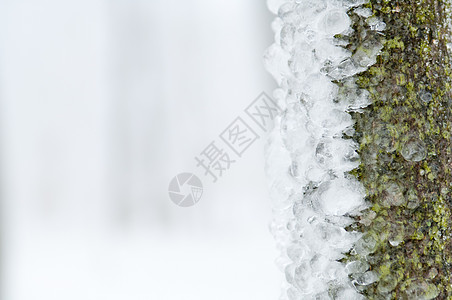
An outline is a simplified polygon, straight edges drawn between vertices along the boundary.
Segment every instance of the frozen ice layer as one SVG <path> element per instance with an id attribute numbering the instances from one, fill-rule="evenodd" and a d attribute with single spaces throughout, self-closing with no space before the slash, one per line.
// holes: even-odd
<path id="1" fill-rule="evenodd" d="M 359 286 L 369 285 L 378 280 L 378 274 L 370 269 L 365 259 L 375 251 L 378 237 L 370 234 L 363 235 L 349 228 L 358 219 L 361 224 L 372 222 L 376 215 L 360 215 L 367 206 L 364 187 L 348 172 L 359 166 L 358 145 L 346 136 L 354 135 L 353 121 L 349 112 L 359 112 L 372 103 L 369 92 L 359 88 L 354 76 L 373 65 L 382 46 L 377 40 L 367 39 L 353 51 L 346 49 L 344 41 L 337 36 L 347 36 L 353 32 L 349 12 L 353 11 L 366 21 L 371 31 L 378 35 L 385 29 L 385 23 L 372 15 L 372 11 L 362 6 L 367 0 L 268 0 L 268 7 L 278 16 L 272 24 L 275 35 L 275 43 L 264 53 L 265 65 L 280 86 L 274 93 L 283 112 L 277 119 L 266 148 L 267 162 L 266 172 L 270 181 L 272 199 L 274 204 L 274 217 L 271 228 L 281 254 L 277 261 L 286 278 L 281 299 L 335 299 L 342 300 L 365 299 L 359 292 Z M 418 198 L 413 194 L 406 200 L 395 182 L 387 191 L 387 206 L 399 206 L 403 201 L 410 201 L 414 207 Z M 415 138 L 406 141 L 402 155 L 408 160 L 417 161 L 423 158 L 423 146 Z M 375 128 L 382 131 L 378 146 L 389 152 L 396 150 L 385 134 L 390 128 Z M 390 232 L 388 243 L 399 244 L 404 235 L 395 226 Z M 391 290 L 391 283 L 379 283 L 382 290 Z M 430 100 L 428 94 L 419 94 L 427 105 Z M 347 253 L 352 254 L 346 263 L 339 262 Z M 420 291 L 429 284 L 420 282 L 419 287 Z"/>

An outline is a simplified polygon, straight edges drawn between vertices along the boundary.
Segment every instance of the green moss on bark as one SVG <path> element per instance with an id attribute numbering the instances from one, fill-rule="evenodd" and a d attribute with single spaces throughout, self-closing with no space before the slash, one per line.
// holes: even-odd
<path id="1" fill-rule="evenodd" d="M 350 11 L 355 31 L 349 41 L 349 49 L 354 52 L 364 43 L 381 43 L 383 47 L 376 63 L 365 72 L 357 75 L 357 81 L 361 88 L 367 89 L 372 94 L 373 104 L 359 113 L 354 113 L 356 134 L 354 138 L 360 145 L 361 166 L 352 172 L 366 186 L 368 199 L 372 206 L 364 214 L 357 225 L 349 230 L 361 230 L 372 246 L 365 254 L 350 253 L 348 260 L 366 259 L 380 277 L 375 283 L 357 287 L 370 299 L 452 299 L 451 265 L 452 261 L 452 153 L 451 149 L 452 115 L 451 63 L 448 45 L 450 36 L 448 25 L 450 21 L 447 2 L 440 0 L 372 0 L 364 6 L 371 9 L 374 15 L 385 22 L 386 28 L 383 35 L 370 29 L 364 18 Z"/>

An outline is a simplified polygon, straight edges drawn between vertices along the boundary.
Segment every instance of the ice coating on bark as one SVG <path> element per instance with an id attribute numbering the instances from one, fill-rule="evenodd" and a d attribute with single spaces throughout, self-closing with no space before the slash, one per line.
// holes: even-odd
<path id="1" fill-rule="evenodd" d="M 364 299 L 356 287 L 370 284 L 378 280 L 378 273 L 368 270 L 369 265 L 361 259 L 371 252 L 376 243 L 372 236 L 364 236 L 360 233 L 344 229 L 355 221 L 350 217 L 358 215 L 366 206 L 364 187 L 348 172 L 359 166 L 358 145 L 346 136 L 353 136 L 353 122 L 349 112 L 358 111 L 371 103 L 368 92 L 359 89 L 353 76 L 365 70 L 376 61 L 376 57 L 382 47 L 379 42 L 367 42 L 351 54 L 336 35 L 345 36 L 352 33 L 351 22 L 347 12 L 353 9 L 360 15 L 366 17 L 371 30 L 382 31 L 386 25 L 373 16 L 371 11 L 360 6 L 367 1 L 361 0 L 300 0 L 292 1 L 268 0 L 268 6 L 277 16 L 272 25 L 275 35 L 275 42 L 265 53 L 265 65 L 280 86 L 273 94 L 283 111 L 277 119 L 267 147 L 267 175 L 270 180 L 272 197 L 274 204 L 274 218 L 271 229 L 281 253 L 278 264 L 287 279 L 280 299 Z M 408 144 L 407 156 L 413 160 L 419 157 L 419 147 Z M 391 205 L 398 205 L 396 185 L 387 198 Z M 355 254 L 357 259 L 347 264 L 340 262 L 346 252 Z M 394 234 L 393 243 L 399 242 L 398 234 Z M 389 283 L 381 289 L 391 289 Z"/>

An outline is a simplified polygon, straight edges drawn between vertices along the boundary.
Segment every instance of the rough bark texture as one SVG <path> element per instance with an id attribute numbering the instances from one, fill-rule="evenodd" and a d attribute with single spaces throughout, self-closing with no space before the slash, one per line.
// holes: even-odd
<path id="1" fill-rule="evenodd" d="M 348 49 L 355 51 L 367 43 L 380 43 L 383 47 L 376 63 L 367 70 L 356 77 L 358 84 L 370 92 L 374 102 L 361 113 L 354 113 L 356 133 L 353 137 L 360 145 L 361 166 L 352 173 L 366 186 L 368 199 L 372 206 L 350 230 L 359 230 L 365 233 L 364 240 L 369 254 L 358 258 L 351 252 L 348 260 L 363 259 L 370 263 L 371 269 L 377 271 L 380 277 L 375 283 L 358 287 L 370 299 L 452 299 L 452 241 L 451 237 L 452 229 L 452 165 L 451 142 L 452 100 L 449 40 L 449 8 L 446 0 L 372 0 L 363 7 L 371 8 L 374 15 L 385 22 L 386 28 L 382 34 L 372 30 L 362 17 L 352 11 L 348 12 L 354 23 L 354 33 L 348 41 Z"/>

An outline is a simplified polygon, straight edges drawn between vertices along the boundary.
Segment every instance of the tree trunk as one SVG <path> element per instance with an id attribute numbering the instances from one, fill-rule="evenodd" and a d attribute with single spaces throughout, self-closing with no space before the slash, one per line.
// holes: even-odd
<path id="1" fill-rule="evenodd" d="M 359 287 L 362 293 L 370 299 L 452 299 L 451 265 L 452 261 L 452 192 L 452 156 L 451 152 L 452 110 L 450 43 L 450 9 L 448 1 L 436 0 L 373 0 L 362 6 L 372 10 L 373 15 L 383 21 L 386 26 L 382 34 L 371 29 L 373 24 L 353 10 L 349 11 L 354 32 L 348 39 L 348 49 L 355 52 L 368 43 L 380 42 L 383 46 L 376 63 L 364 72 L 356 75 L 358 86 L 371 92 L 372 104 L 359 113 L 352 113 L 356 132 L 352 139 L 358 142 L 361 161 L 359 168 L 351 172 L 364 184 L 367 192 L 367 199 L 372 205 L 359 219 L 358 225 L 352 225 L 348 230 L 358 230 L 364 233 L 364 239 L 371 245 L 367 256 L 363 257 L 380 276 L 375 283 Z M 357 259 L 351 252 L 347 260 Z"/>
<path id="2" fill-rule="evenodd" d="M 281 5 L 275 22 L 276 42 L 266 53 L 267 65 L 281 87 L 274 93 L 284 112 L 272 135 L 268 153 L 269 169 L 275 202 L 275 216 L 272 229 L 282 253 L 279 263 L 286 273 L 287 287 L 282 299 L 308 299 L 452 299 L 452 191 L 452 108 L 450 42 L 449 28 L 451 13 L 448 1 L 438 0 L 313 0 L 283 1 L 275 0 L 270 4 Z"/>

